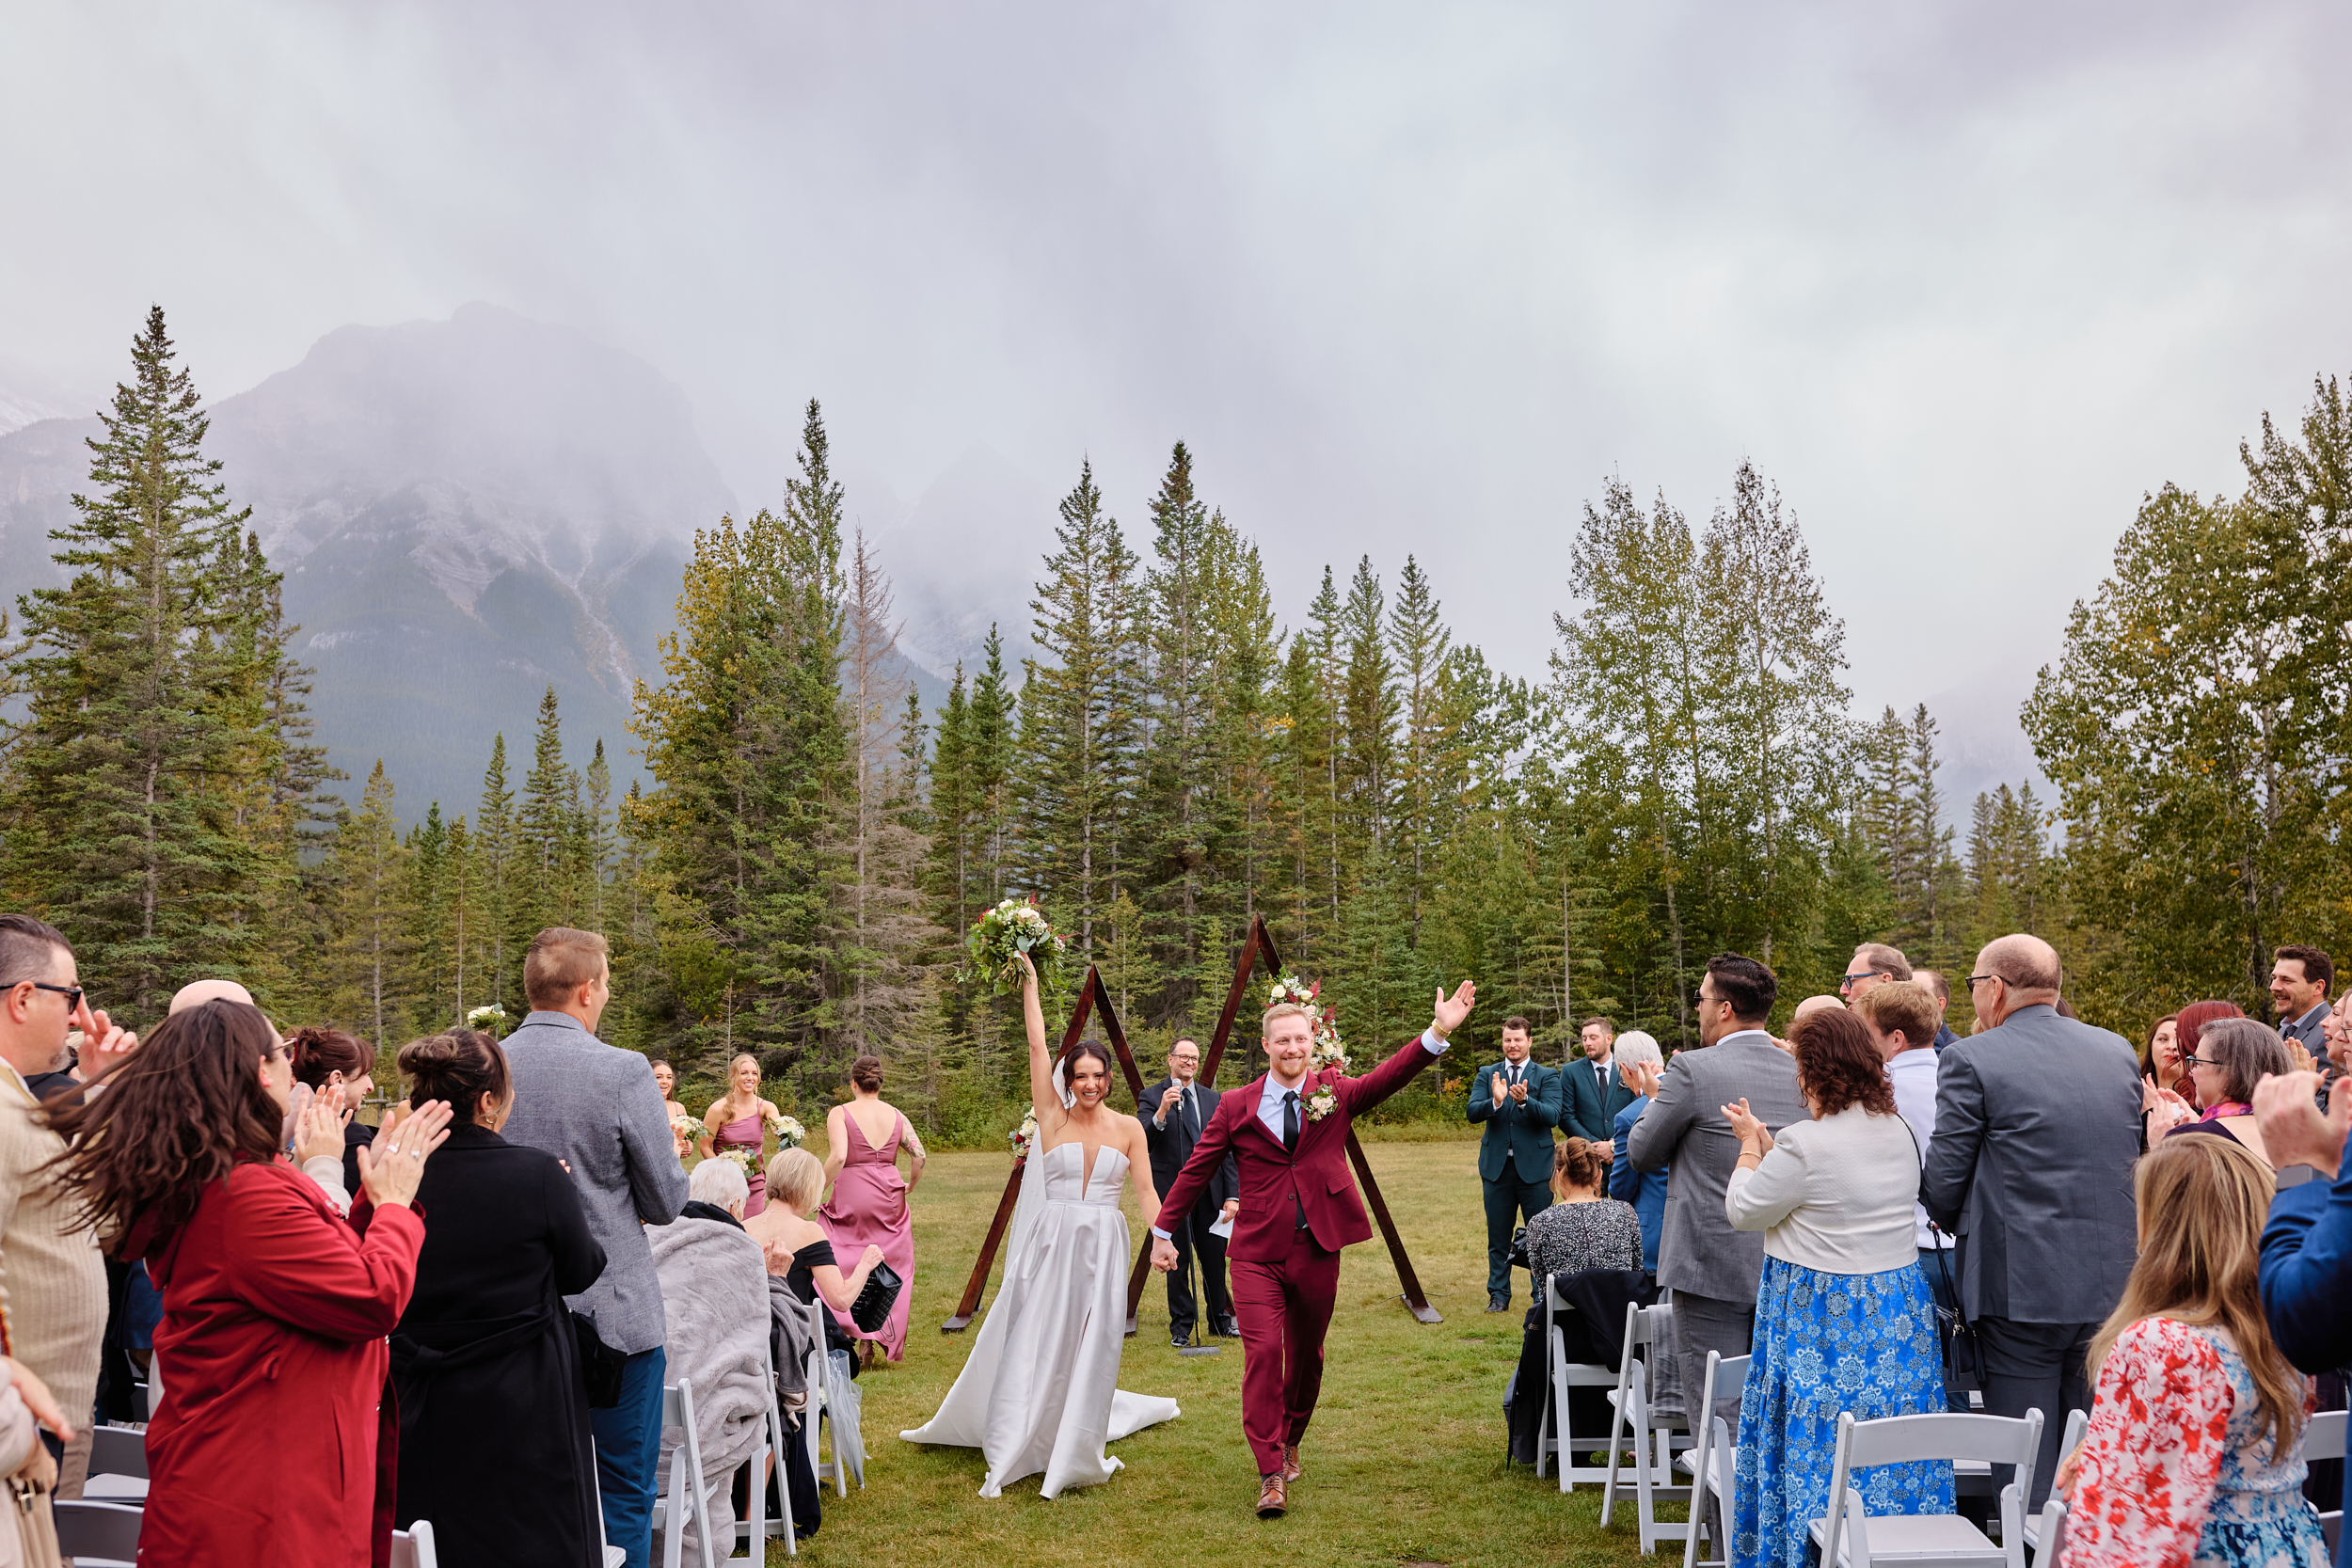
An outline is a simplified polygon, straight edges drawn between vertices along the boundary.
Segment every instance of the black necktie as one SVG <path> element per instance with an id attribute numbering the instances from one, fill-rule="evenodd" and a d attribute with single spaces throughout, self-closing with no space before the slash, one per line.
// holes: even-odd
<path id="1" fill-rule="evenodd" d="M 1605 1104 L 1609 1090 L 1609 1066 L 1603 1063 L 1596 1063 L 1597 1088 Z"/>
<path id="2" fill-rule="evenodd" d="M 1295 1149 L 1299 1132 L 1298 1110 L 1299 1098 L 1295 1091 L 1286 1091 L 1283 1100 L 1283 1143 L 1286 1149 Z"/>
<path id="3" fill-rule="evenodd" d="M 1198 1138 L 1200 1129 L 1193 1088 L 1189 1084 L 1183 1087 L 1182 1101 L 1185 1125 L 1194 1137 Z"/>

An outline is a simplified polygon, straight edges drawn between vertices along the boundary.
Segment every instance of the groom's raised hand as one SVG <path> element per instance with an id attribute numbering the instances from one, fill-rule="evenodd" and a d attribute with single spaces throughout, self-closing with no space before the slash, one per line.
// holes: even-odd
<path id="1" fill-rule="evenodd" d="M 1474 1003 L 1475 988 L 1473 981 L 1464 980 L 1450 999 L 1439 988 L 1434 1006 L 1433 1025 L 1439 1037 L 1449 1037 L 1469 1015 Z"/>
<path id="2" fill-rule="evenodd" d="M 1176 1250 L 1169 1239 L 1155 1237 L 1152 1254 L 1152 1266 L 1158 1272 L 1164 1273 L 1172 1272 L 1177 1266 L 1178 1261 Z"/>

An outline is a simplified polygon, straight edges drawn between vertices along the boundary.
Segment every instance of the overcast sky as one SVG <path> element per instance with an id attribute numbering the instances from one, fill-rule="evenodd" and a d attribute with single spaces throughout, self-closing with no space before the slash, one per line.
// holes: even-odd
<path id="1" fill-rule="evenodd" d="M 738 496 L 774 499 L 806 398 L 821 397 L 862 516 L 885 526 L 976 445 L 992 448 L 1057 495 L 1089 452 L 1116 510 L 1148 548 L 1143 502 L 1177 436 L 1194 445 L 1204 495 L 1263 544 L 1295 622 L 1322 563 L 1421 555 L 1459 633 L 1523 673 L 1542 670 L 1579 507 L 1613 471 L 1702 520 L 1750 455 L 1797 512 L 1849 631 L 1859 699 L 1907 703 L 2045 657 L 2146 488 L 2235 486 L 2237 441 L 2347 364 L 2347 14 L 2328 5 L 1146 5 L 52 4 L 15 0 L 0 22 L 0 373 L 89 393 L 112 381 L 146 304 L 162 302 L 208 395 L 242 390 L 340 325 L 444 316 L 472 298 L 582 327 L 650 359 L 683 386 Z"/>

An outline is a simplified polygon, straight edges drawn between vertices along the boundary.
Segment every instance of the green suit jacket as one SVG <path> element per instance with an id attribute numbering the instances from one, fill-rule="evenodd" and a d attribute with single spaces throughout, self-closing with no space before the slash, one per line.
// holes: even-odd
<path id="1" fill-rule="evenodd" d="M 1562 1069 L 1563 1088 L 1559 1124 L 1569 1135 L 1602 1143 L 1612 1138 L 1616 1113 L 1633 1102 L 1636 1095 L 1625 1085 L 1613 1066 L 1609 1074 L 1608 1094 L 1602 1095 L 1594 1064 L 1589 1058 L 1580 1056 Z"/>
<path id="2" fill-rule="evenodd" d="M 1550 1180 L 1554 1157 L 1552 1130 L 1560 1119 L 1562 1085 L 1560 1069 L 1532 1063 L 1526 1069 L 1528 1094 L 1523 1103 L 1505 1097 L 1498 1103 L 1491 1093 L 1494 1074 L 1507 1069 L 1508 1063 L 1497 1062 L 1478 1069 L 1471 1086 L 1468 1113 L 1469 1120 L 1485 1124 L 1479 1157 L 1479 1172 L 1487 1181 L 1505 1180 L 1507 1170 L 1523 1183 L 1545 1183 Z"/>

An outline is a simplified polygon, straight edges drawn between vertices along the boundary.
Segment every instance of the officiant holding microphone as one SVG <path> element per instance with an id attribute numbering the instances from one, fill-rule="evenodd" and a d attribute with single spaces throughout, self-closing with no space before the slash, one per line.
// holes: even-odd
<path id="1" fill-rule="evenodd" d="M 1227 1278 L 1225 1238 L 1213 1234 L 1210 1227 L 1237 1209 L 1238 1173 L 1234 1158 L 1229 1154 L 1200 1202 L 1171 1234 L 1179 1261 L 1167 1275 L 1171 1343 L 1180 1348 L 1190 1344 L 1199 1309 L 1193 1293 L 1191 1261 L 1197 1251 L 1205 1283 L 1207 1319 L 1213 1335 L 1222 1338 L 1239 1337 Z M 1216 1108 L 1220 1093 L 1197 1082 L 1201 1061 L 1200 1047 L 1191 1038 L 1178 1038 L 1168 1055 L 1168 1076 L 1147 1087 L 1139 1103 L 1155 1192 L 1168 1194 Z"/>

